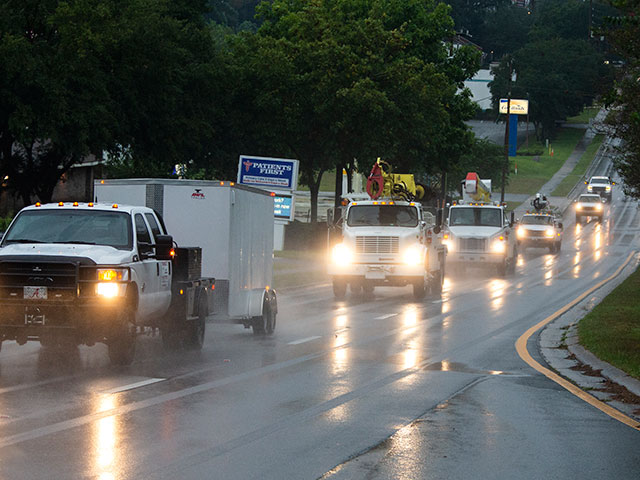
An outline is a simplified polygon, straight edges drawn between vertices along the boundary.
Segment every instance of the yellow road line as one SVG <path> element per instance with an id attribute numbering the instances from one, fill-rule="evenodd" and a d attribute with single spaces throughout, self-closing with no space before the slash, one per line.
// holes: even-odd
<path id="1" fill-rule="evenodd" d="M 531 357 L 526 347 L 528 339 L 537 331 L 572 308 L 589 295 L 619 275 L 632 259 L 636 252 L 632 252 L 621 266 L 609 277 L 603 280 L 593 287 L 586 291 L 571 302 L 529 329 L 516 341 L 515 347 L 520 357 L 530 366 L 581 399 L 615 419 L 635 429 L 640 430 L 640 423 L 592 396 L 554 372 L 544 367 Z"/>

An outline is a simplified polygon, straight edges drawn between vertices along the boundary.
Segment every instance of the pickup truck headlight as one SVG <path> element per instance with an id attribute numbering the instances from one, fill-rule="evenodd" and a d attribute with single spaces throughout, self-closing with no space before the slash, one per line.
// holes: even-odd
<path id="1" fill-rule="evenodd" d="M 587 191 L 590 192 L 594 191 L 593 190 L 593 186 L 592 185 L 588 185 L 587 187 Z"/>
<path id="2" fill-rule="evenodd" d="M 420 247 L 416 245 L 408 246 L 403 252 L 402 257 L 404 264 L 412 266 L 421 264 L 423 260 L 422 256 L 422 252 Z"/>
<path id="3" fill-rule="evenodd" d="M 526 230 L 524 227 L 520 226 L 516 229 L 516 234 L 518 238 L 524 238 L 526 235 Z"/>
<path id="4" fill-rule="evenodd" d="M 607 192 L 611 191 L 611 187 L 610 185 L 606 185 L 605 188 L 605 189 Z"/>
<path id="5" fill-rule="evenodd" d="M 602 204 L 596 204 L 595 206 L 595 210 L 598 211 L 602 211 L 603 207 Z"/>
<path id="6" fill-rule="evenodd" d="M 340 244 L 335 245 L 332 251 L 332 259 L 334 264 L 341 265 L 351 264 L 353 260 L 353 254 L 350 248 L 344 244 L 340 243 Z"/>
<path id="7" fill-rule="evenodd" d="M 493 253 L 505 253 L 506 251 L 506 243 L 503 237 L 501 237 L 494 240 L 492 244 L 491 249 Z"/>
<path id="8" fill-rule="evenodd" d="M 545 231 L 545 236 L 548 237 L 553 237 L 555 232 L 553 228 L 547 228 Z"/>
<path id="9" fill-rule="evenodd" d="M 121 283 L 129 280 L 129 269 L 106 268 L 104 269 L 97 269 L 97 276 L 98 282 L 96 285 L 96 295 L 105 298 L 111 298 L 125 296 L 126 292 L 126 283 Z"/>
<path id="10" fill-rule="evenodd" d="M 583 210 L 582 209 L 582 205 L 583 204 L 577 203 L 575 207 L 577 211 Z"/>

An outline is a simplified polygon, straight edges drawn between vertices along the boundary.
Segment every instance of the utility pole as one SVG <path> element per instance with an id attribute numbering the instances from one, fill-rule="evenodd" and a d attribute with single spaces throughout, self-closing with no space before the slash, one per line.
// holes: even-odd
<path id="1" fill-rule="evenodd" d="M 504 203 L 507 171 L 509 164 L 509 136 L 510 114 L 512 71 L 513 68 L 511 56 L 509 58 L 508 91 L 506 121 L 504 143 L 504 152 L 505 158 L 503 163 L 502 174 L 501 203 Z"/>

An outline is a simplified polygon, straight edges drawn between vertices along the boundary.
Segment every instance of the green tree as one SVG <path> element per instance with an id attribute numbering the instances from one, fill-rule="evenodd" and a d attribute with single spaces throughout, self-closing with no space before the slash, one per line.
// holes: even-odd
<path id="1" fill-rule="evenodd" d="M 470 49 L 462 49 L 451 54 L 443 41 L 452 34 L 452 22 L 445 5 L 431 1 L 407 0 L 386 1 L 378 0 L 317 0 L 309 2 L 278 0 L 270 3 L 263 2 L 258 9 L 263 23 L 256 35 L 243 34 L 236 45 L 236 58 L 241 58 L 246 68 L 242 78 L 249 85 L 259 85 L 253 104 L 256 108 L 251 134 L 255 144 L 269 144 L 276 156 L 293 156 L 301 160 L 302 181 L 309 186 L 312 197 L 312 220 L 316 218 L 318 189 L 323 172 L 335 167 L 339 173 L 356 159 L 366 170 L 378 155 L 396 166 L 396 171 L 412 171 L 416 173 L 436 169 L 456 160 L 459 151 L 468 146 L 471 138 L 464 123 L 475 111 L 466 91 L 458 92 L 464 80 L 473 75 L 478 65 L 478 55 Z"/>
<path id="2" fill-rule="evenodd" d="M 49 201 L 59 177 L 83 157 L 92 154 L 101 157 L 103 150 L 132 152 L 133 167 L 138 174 L 168 173 L 176 161 L 200 154 L 199 138 L 212 134 L 205 120 L 209 115 L 199 100 L 210 95 L 211 49 L 212 43 L 203 17 L 206 1 L 134 0 L 8 0 L 0 7 L 0 172 L 10 177 L 10 184 L 28 204 L 33 194 L 43 201 Z"/>

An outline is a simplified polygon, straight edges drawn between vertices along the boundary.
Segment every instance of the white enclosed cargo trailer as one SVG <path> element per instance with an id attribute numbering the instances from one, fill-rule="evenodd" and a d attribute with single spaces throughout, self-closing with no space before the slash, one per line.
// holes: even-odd
<path id="1" fill-rule="evenodd" d="M 277 308 L 276 292 L 272 287 L 274 223 L 273 216 L 273 198 L 270 192 L 229 182 L 196 180 L 142 178 L 144 179 L 114 179 L 96 180 L 94 186 L 95 202 L 142 205 L 153 208 L 163 219 L 178 246 L 200 246 L 202 250 L 202 275 L 216 278 L 212 321 L 242 323 L 246 328 L 253 327 L 254 333 L 272 333 L 275 327 Z"/>

